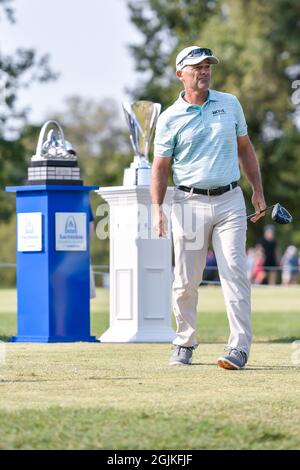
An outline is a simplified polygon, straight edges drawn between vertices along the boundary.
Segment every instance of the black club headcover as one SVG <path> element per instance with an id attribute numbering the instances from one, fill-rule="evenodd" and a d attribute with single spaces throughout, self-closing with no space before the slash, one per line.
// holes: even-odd
<path id="1" fill-rule="evenodd" d="M 293 220 L 293 218 L 289 212 L 282 206 L 278 203 L 276 203 L 272 211 L 272 216 L 271 216 L 273 220 L 280 224 L 288 224 L 292 222 Z"/>

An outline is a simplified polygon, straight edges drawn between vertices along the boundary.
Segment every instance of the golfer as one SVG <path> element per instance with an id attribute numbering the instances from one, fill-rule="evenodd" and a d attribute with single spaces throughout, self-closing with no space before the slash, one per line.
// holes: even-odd
<path id="1" fill-rule="evenodd" d="M 258 162 L 247 132 L 247 125 L 241 105 L 234 95 L 210 89 L 211 75 L 211 65 L 220 63 L 210 49 L 194 46 L 181 50 L 176 59 L 176 76 L 182 83 L 183 89 L 175 103 L 165 110 L 158 119 L 154 144 L 154 160 L 152 170 L 151 196 L 155 214 L 155 228 L 160 238 L 165 234 L 165 218 L 162 206 L 167 187 L 167 182 L 171 164 L 175 186 L 172 210 L 172 227 L 175 257 L 175 268 L 173 288 L 173 299 L 177 328 L 174 344 L 175 348 L 170 361 L 171 365 L 191 365 L 193 351 L 197 345 L 195 334 L 198 287 L 201 282 L 208 248 L 211 243 L 215 253 L 230 327 L 230 334 L 227 347 L 228 353 L 216 359 L 218 366 L 227 369 L 242 369 L 248 360 L 252 338 L 251 325 L 250 286 L 247 276 L 247 267 L 245 247 L 246 239 L 246 214 L 243 194 L 238 182 L 240 176 L 239 163 L 253 190 L 252 201 L 255 211 L 252 222 L 256 222 L 264 213 L 257 214 L 266 207 Z"/>

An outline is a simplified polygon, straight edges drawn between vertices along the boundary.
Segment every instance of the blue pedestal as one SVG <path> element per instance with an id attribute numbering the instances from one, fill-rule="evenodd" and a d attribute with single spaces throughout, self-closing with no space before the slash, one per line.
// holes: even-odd
<path id="1" fill-rule="evenodd" d="M 67 342 L 84 341 L 92 342 L 97 341 L 95 337 L 90 336 L 90 275 L 89 266 L 90 262 L 89 247 L 89 191 L 98 188 L 93 186 L 33 185 L 31 186 L 7 187 L 6 191 L 16 193 L 17 227 L 17 288 L 18 310 L 18 334 L 10 340 L 16 342 Z M 28 221 L 28 233 L 33 230 L 30 220 L 32 213 L 36 213 L 41 222 L 41 248 L 34 247 L 32 251 L 26 251 L 20 241 L 21 225 L 21 220 Z M 66 233 L 63 232 L 65 220 Z M 62 228 L 58 230 L 58 222 Z M 80 227 L 81 235 L 77 234 Z M 23 214 L 20 219 L 19 214 Z"/>

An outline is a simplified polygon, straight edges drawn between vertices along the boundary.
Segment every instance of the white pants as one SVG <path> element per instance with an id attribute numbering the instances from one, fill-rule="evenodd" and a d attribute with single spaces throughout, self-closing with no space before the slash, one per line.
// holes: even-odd
<path id="1" fill-rule="evenodd" d="M 230 336 L 228 342 L 228 347 L 243 350 L 249 356 L 252 335 L 251 324 L 250 284 L 247 278 L 246 249 L 245 251 L 247 223 L 244 198 L 240 186 L 219 196 L 194 195 L 175 189 L 171 216 L 175 258 L 175 267 L 173 289 L 173 303 L 177 326 L 177 335 L 173 343 L 182 346 L 195 346 L 197 343 L 195 335 L 196 321 L 196 312 L 198 297 L 198 287 L 201 282 L 205 266 L 208 247 L 211 241 L 215 253 L 230 327 Z"/>

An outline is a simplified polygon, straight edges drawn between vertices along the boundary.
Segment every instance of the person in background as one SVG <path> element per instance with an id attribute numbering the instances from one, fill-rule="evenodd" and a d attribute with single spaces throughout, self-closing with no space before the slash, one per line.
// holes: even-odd
<path id="1" fill-rule="evenodd" d="M 263 238 L 258 243 L 263 247 L 265 256 L 265 261 L 264 265 L 267 276 L 267 283 L 270 285 L 275 285 L 276 283 L 277 272 L 276 268 L 278 267 L 278 258 L 279 260 L 277 249 L 277 243 L 275 237 L 275 229 L 273 225 L 266 225 L 264 228 L 264 233 Z"/>
<path id="2" fill-rule="evenodd" d="M 286 286 L 290 285 L 294 285 L 297 283 L 297 279 L 299 270 L 299 258 L 297 249 L 295 245 L 290 245 L 285 251 L 283 256 L 281 260 L 282 270 L 282 278 L 281 283 Z"/>
<path id="3" fill-rule="evenodd" d="M 263 284 L 265 280 L 267 275 L 264 267 L 265 265 L 265 256 L 263 247 L 259 244 L 257 244 L 254 249 L 254 261 L 253 265 L 250 279 L 252 283 L 257 284 Z"/>

